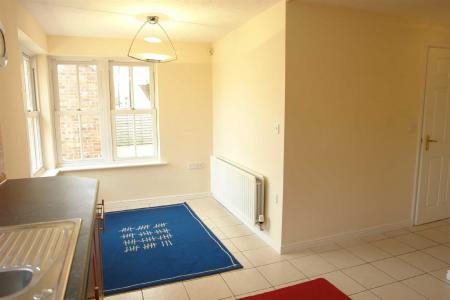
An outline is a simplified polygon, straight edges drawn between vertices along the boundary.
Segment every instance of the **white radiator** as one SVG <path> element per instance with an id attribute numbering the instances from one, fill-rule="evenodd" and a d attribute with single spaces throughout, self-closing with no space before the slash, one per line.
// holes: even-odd
<path id="1" fill-rule="evenodd" d="M 241 220 L 245 223 L 251 226 L 255 224 L 262 224 L 264 221 L 264 177 L 247 170 L 245 168 L 229 162 L 221 158 L 211 157 L 211 190 L 214 197 L 217 200 Z"/>

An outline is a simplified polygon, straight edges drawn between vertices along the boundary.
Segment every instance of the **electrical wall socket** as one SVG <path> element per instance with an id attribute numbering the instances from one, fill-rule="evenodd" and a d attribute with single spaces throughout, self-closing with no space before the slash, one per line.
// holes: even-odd
<path id="1" fill-rule="evenodd" d="M 191 170 L 199 170 L 204 168 L 205 166 L 206 165 L 202 162 L 191 162 L 189 163 L 188 164 L 188 169 Z"/>
<path id="2" fill-rule="evenodd" d="M 273 127 L 273 131 L 275 135 L 276 134 L 279 135 L 280 133 L 280 124 L 278 123 L 274 123 Z"/>

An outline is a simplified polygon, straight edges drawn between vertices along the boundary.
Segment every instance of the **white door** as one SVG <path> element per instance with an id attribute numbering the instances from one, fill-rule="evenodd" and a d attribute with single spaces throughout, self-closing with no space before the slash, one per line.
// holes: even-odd
<path id="1" fill-rule="evenodd" d="M 415 225 L 422 224 L 450 217 L 450 49 L 432 48 L 429 51 L 427 77 L 421 149 L 421 157 L 418 183 L 418 194 Z"/>

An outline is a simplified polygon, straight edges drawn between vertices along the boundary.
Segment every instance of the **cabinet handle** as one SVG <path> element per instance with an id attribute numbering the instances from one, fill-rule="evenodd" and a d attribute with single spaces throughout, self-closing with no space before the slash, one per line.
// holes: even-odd
<path id="1" fill-rule="evenodd" d="M 105 211 L 104 207 L 105 207 L 104 203 L 104 199 L 102 199 L 102 202 L 98 204 L 97 205 L 97 220 L 100 220 L 102 225 L 100 226 L 100 230 L 103 231 L 105 231 L 106 227 L 105 223 L 105 219 L 104 214 L 105 216 Z"/>
<path id="2" fill-rule="evenodd" d="M 99 290 L 100 290 L 98 286 L 95 286 L 94 288 L 95 298 L 96 300 L 100 300 L 100 294 Z"/>

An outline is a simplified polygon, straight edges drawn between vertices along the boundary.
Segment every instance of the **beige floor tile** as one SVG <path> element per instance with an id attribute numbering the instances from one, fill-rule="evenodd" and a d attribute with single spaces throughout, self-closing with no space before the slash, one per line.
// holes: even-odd
<path id="1" fill-rule="evenodd" d="M 385 239 L 388 238 L 387 236 L 381 233 L 377 234 L 374 234 L 365 236 L 361 238 L 363 240 L 367 242 L 372 242 Z"/>
<path id="2" fill-rule="evenodd" d="M 243 267 L 244 269 L 248 269 L 256 267 L 241 253 L 243 252 L 236 252 L 232 254 L 240 263 Z"/>
<path id="3" fill-rule="evenodd" d="M 205 210 L 199 209 L 194 209 L 194 211 L 198 217 L 202 220 L 206 219 L 210 219 L 208 215 L 207 215 Z M 212 224 L 212 226 L 209 227 L 213 227 L 216 225 L 214 224 Z"/>
<path id="4" fill-rule="evenodd" d="M 246 236 L 234 238 L 230 239 L 233 244 L 241 251 L 245 251 L 255 249 L 266 247 L 267 247 L 267 244 L 258 237 L 255 235 L 248 235 L 250 236 Z"/>
<path id="5" fill-rule="evenodd" d="M 255 269 L 247 269 L 245 270 L 241 270 L 224 273 L 223 272 L 222 276 L 232 291 L 234 295 L 240 295 L 257 291 L 263 290 L 271 287 L 270 283 Z"/>
<path id="6" fill-rule="evenodd" d="M 430 240 L 419 235 L 414 233 L 410 233 L 410 234 L 403 235 L 395 238 L 397 240 L 410 246 L 418 250 L 423 249 L 437 245 L 436 242 Z"/>
<path id="7" fill-rule="evenodd" d="M 366 291 L 364 292 L 352 295 L 349 297 L 353 300 L 379 300 L 381 299 L 376 296 L 372 292 L 368 291 Z"/>
<path id="8" fill-rule="evenodd" d="M 405 284 L 412 289 L 413 289 L 424 296 L 428 299 L 433 300 L 443 300 L 450 299 L 450 285 L 443 282 L 430 275 L 426 274 L 424 275 L 408 279 L 402 282 Z"/>
<path id="9" fill-rule="evenodd" d="M 291 282 L 284 284 L 280 284 L 282 285 L 275 286 L 275 289 L 280 289 L 292 286 L 299 284 L 304 283 L 308 281 L 309 281 L 309 279 L 305 279 L 307 278 L 300 280 Z"/>
<path id="10" fill-rule="evenodd" d="M 446 266 L 447 264 L 442 261 L 437 259 L 430 255 L 421 251 L 415 251 L 417 252 L 408 253 L 397 257 L 425 272 L 429 272 L 437 270 Z"/>
<path id="11" fill-rule="evenodd" d="M 240 252 L 238 248 L 229 240 L 223 240 L 221 241 L 224 246 L 232 253 Z"/>
<path id="12" fill-rule="evenodd" d="M 184 285 L 191 300 L 214 300 L 229 297 L 233 295 L 223 279 L 220 275 L 214 275 L 191 280 L 182 282 Z"/>
<path id="13" fill-rule="evenodd" d="M 335 266 L 340 269 L 354 266 L 363 264 L 366 262 L 344 249 L 339 249 L 341 250 L 336 250 L 320 254 L 320 256 Z"/>
<path id="14" fill-rule="evenodd" d="M 329 243 L 327 244 L 315 246 L 310 248 L 310 250 L 317 254 L 319 254 L 325 252 L 341 249 L 341 248 L 338 244 L 334 243 Z"/>
<path id="15" fill-rule="evenodd" d="M 189 300 L 186 290 L 184 286 L 181 282 L 177 282 L 179 283 L 168 284 L 142 290 L 143 295 L 145 300 Z"/>
<path id="16" fill-rule="evenodd" d="M 338 241 L 335 243 L 344 248 L 349 248 L 366 244 L 367 242 L 364 240 L 360 238 L 355 238 L 357 239 L 350 239 L 346 240 Z"/>
<path id="17" fill-rule="evenodd" d="M 342 272 L 340 271 L 336 271 L 330 273 L 324 274 L 317 277 L 315 278 L 323 278 L 327 280 L 339 289 L 339 290 L 348 295 L 355 294 L 363 291 L 367 289 L 361 285 L 351 278 Z"/>
<path id="18" fill-rule="evenodd" d="M 223 217 L 216 217 L 211 218 L 211 220 L 216 226 L 221 227 L 226 226 L 230 226 L 242 224 L 236 217 L 232 216 L 225 216 Z"/>
<path id="19" fill-rule="evenodd" d="M 437 230 L 445 232 L 448 234 L 450 234 L 450 224 L 448 225 L 443 226 L 441 227 L 436 227 Z"/>
<path id="20" fill-rule="evenodd" d="M 337 270 L 337 268 L 318 255 L 313 255 L 309 256 L 303 257 L 289 261 L 304 274 L 309 277 L 317 276 L 322 274 L 331 272 Z"/>
<path id="21" fill-rule="evenodd" d="M 380 298 L 384 300 L 398 300 L 402 299 L 409 300 L 426 300 L 426 298 L 421 295 L 400 282 L 398 282 L 391 284 L 370 290 Z"/>
<path id="22" fill-rule="evenodd" d="M 220 208 L 213 208 L 211 209 L 206 209 L 204 212 L 207 217 L 214 218 L 229 217 L 232 215 L 226 209 Z"/>
<path id="23" fill-rule="evenodd" d="M 143 300 L 143 298 L 141 290 L 139 290 L 137 291 L 119 294 L 111 296 L 104 298 L 107 300 Z"/>
<path id="24" fill-rule="evenodd" d="M 292 266 L 289 262 L 285 261 L 286 262 L 280 262 L 263 266 L 257 268 L 262 275 L 267 279 L 272 286 L 277 286 L 291 282 L 298 281 L 306 278 L 306 276 Z"/>
<path id="25" fill-rule="evenodd" d="M 450 252 L 448 247 L 442 246 L 436 246 L 434 247 L 429 248 L 422 250 L 422 251 L 433 256 L 434 257 L 439 259 L 447 263 L 448 264 L 450 264 Z"/>
<path id="26" fill-rule="evenodd" d="M 376 247 L 369 244 L 365 244 L 357 246 L 348 248 L 348 250 L 360 258 L 368 262 L 376 261 L 390 257 L 391 255 L 386 252 L 383 251 Z"/>
<path id="27" fill-rule="evenodd" d="M 242 294 L 239 295 L 238 298 L 239 299 L 256 295 L 258 295 L 273 291 L 275 289 L 273 288 L 268 288 L 264 289 L 248 293 Z"/>
<path id="28" fill-rule="evenodd" d="M 383 260 L 374 262 L 371 264 L 386 273 L 390 276 L 398 280 L 402 280 L 423 274 L 423 271 L 420 270 L 401 260 L 398 258 L 394 257 Z"/>
<path id="29" fill-rule="evenodd" d="M 255 249 L 242 252 L 245 257 L 255 266 L 259 266 L 273 263 L 278 262 L 284 260 L 284 257 L 276 252 L 270 247 L 265 247 L 263 248 Z"/>
<path id="30" fill-rule="evenodd" d="M 450 243 L 446 243 L 445 246 L 450 247 Z"/>
<path id="31" fill-rule="evenodd" d="M 399 255 L 410 252 L 415 251 L 415 249 L 395 239 L 387 239 L 383 240 L 377 241 L 371 243 L 371 244 L 392 255 Z"/>
<path id="32" fill-rule="evenodd" d="M 211 221 L 211 219 L 207 218 L 205 218 L 203 219 L 202 217 L 202 222 L 209 228 L 217 226 Z"/>
<path id="33" fill-rule="evenodd" d="M 298 249 L 300 250 L 295 250 L 291 252 L 283 254 L 281 255 L 287 260 L 292 260 L 298 258 L 307 256 L 316 254 L 309 249 Z"/>
<path id="34" fill-rule="evenodd" d="M 221 240 L 226 239 L 227 239 L 227 238 L 223 232 L 217 227 L 211 227 L 209 228 L 217 238 Z"/>
<path id="35" fill-rule="evenodd" d="M 245 236 L 253 234 L 251 230 L 245 225 L 241 224 L 237 225 L 229 226 L 224 226 L 220 227 L 220 230 L 224 233 L 226 237 L 231 238 Z"/>
<path id="36" fill-rule="evenodd" d="M 450 285 L 450 280 L 447 279 L 447 272 L 450 271 L 450 266 L 448 266 L 446 267 L 435 271 L 428 273 L 440 280 Z"/>
<path id="37" fill-rule="evenodd" d="M 442 231 L 435 229 L 430 229 L 426 230 L 417 232 L 417 234 L 429 239 L 438 243 L 446 243 L 450 242 L 450 234 L 444 231 Z"/>
<path id="38" fill-rule="evenodd" d="M 356 281 L 365 287 L 369 289 L 377 287 L 391 283 L 395 281 L 395 280 L 383 272 L 369 264 L 358 266 L 343 270 L 342 271 Z"/>
<path id="39" fill-rule="evenodd" d="M 408 230 L 404 229 L 399 229 L 395 230 L 382 233 L 388 237 L 395 237 L 410 233 Z"/>

